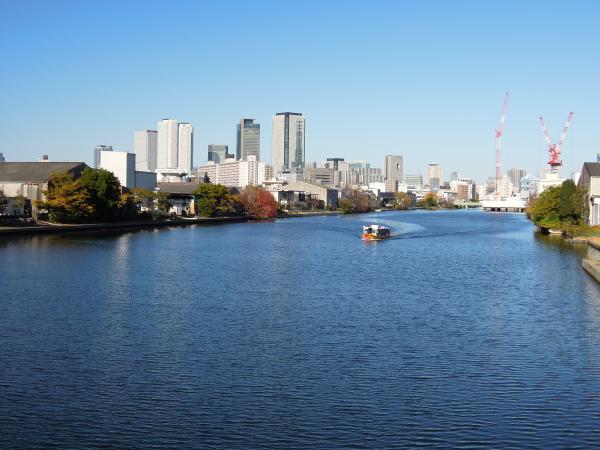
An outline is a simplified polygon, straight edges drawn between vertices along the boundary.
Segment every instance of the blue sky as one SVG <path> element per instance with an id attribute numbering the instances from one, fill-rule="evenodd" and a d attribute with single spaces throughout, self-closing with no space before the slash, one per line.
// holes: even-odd
<path id="1" fill-rule="evenodd" d="M 423 173 L 428 162 L 442 163 L 446 174 L 455 170 L 481 180 L 494 174 L 494 135 L 505 89 L 511 97 L 503 146 L 503 168 L 522 167 L 535 174 L 546 163 L 547 153 L 537 117 L 543 112 L 553 139 L 557 139 L 569 110 L 576 113 L 563 149 L 564 173 L 579 169 L 584 160 L 593 160 L 600 149 L 600 31 L 600 3 L 591 1 L 488 2 L 484 1 L 205 1 L 55 1 L 0 0 L 0 87 L 0 149 L 10 161 L 30 161 L 47 152 L 53 160 L 91 160 L 95 144 L 109 144 L 119 150 L 132 150 L 133 130 L 155 128 L 157 121 L 167 116 L 192 123 L 195 128 L 195 164 L 205 161 L 208 143 L 235 145 L 235 125 L 241 116 L 256 118 L 261 124 L 261 158 L 270 162 L 271 118 L 276 111 L 294 111 L 306 114 L 306 159 L 320 161 L 330 156 L 367 160 L 381 168 L 384 154 L 403 154 L 406 173 Z"/>

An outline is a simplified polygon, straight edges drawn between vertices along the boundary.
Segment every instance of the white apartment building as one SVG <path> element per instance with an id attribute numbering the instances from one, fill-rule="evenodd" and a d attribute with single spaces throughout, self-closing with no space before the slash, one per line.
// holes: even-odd
<path id="1" fill-rule="evenodd" d="M 114 151 L 101 151 L 99 167 L 112 172 L 119 181 L 123 188 L 132 189 L 138 187 L 154 190 L 157 183 L 157 176 L 155 172 L 141 171 L 136 171 L 136 155 L 128 152 Z"/>
<path id="2" fill-rule="evenodd" d="M 211 183 L 223 185 L 229 187 L 236 187 L 257 186 L 261 185 L 265 182 L 266 168 L 266 164 L 257 160 L 256 155 L 249 155 L 246 161 L 237 161 L 234 159 L 226 159 L 223 163 L 217 164 L 211 161 L 199 167 L 197 173 L 198 178 L 202 179 L 205 175 L 209 177 Z"/>

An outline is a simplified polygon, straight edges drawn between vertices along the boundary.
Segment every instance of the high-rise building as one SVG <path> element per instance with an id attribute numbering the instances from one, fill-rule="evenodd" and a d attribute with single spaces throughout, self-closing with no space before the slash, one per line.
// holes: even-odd
<path id="1" fill-rule="evenodd" d="M 431 189 L 439 188 L 443 183 L 443 174 L 442 167 L 438 164 L 429 164 L 427 168 L 426 178 L 425 183 L 429 185 Z"/>
<path id="2" fill-rule="evenodd" d="M 5 162 L 5 158 L 3 153 L 0 152 L 0 162 Z"/>
<path id="3" fill-rule="evenodd" d="M 272 131 L 272 161 L 274 169 L 276 173 L 289 173 L 295 171 L 299 168 L 303 168 L 305 163 L 305 119 L 301 113 L 284 112 L 275 114 L 272 120 L 273 124 Z"/>
<path id="4" fill-rule="evenodd" d="M 193 128 L 191 124 L 187 123 L 179 123 L 178 130 L 178 161 L 177 168 L 186 173 L 191 175 L 193 163 Z"/>
<path id="5" fill-rule="evenodd" d="M 398 155 L 386 155 L 384 159 L 384 172 L 385 186 L 386 192 L 398 192 L 398 185 L 403 183 L 403 157 Z"/>
<path id="6" fill-rule="evenodd" d="M 171 119 L 162 119 L 158 124 L 157 128 L 158 132 L 157 139 L 157 169 L 178 169 L 178 148 L 179 126 L 177 120 Z"/>
<path id="7" fill-rule="evenodd" d="M 212 161 L 216 164 L 224 162 L 228 154 L 228 145 L 212 144 L 208 144 L 208 161 Z"/>
<path id="8" fill-rule="evenodd" d="M 408 187 L 417 188 L 422 188 L 423 184 L 423 177 L 420 175 L 410 175 L 408 174 L 404 176 L 404 185 L 405 183 Z"/>
<path id="9" fill-rule="evenodd" d="M 93 168 L 97 169 L 98 168 L 100 167 L 101 156 L 101 152 L 104 151 L 113 151 L 113 150 L 112 146 L 108 145 L 97 145 L 94 150 L 94 164 Z"/>
<path id="10" fill-rule="evenodd" d="M 237 126 L 237 134 L 236 157 L 239 160 L 246 160 L 251 155 L 256 156 L 256 161 L 260 160 L 260 124 L 255 123 L 255 119 L 242 118 Z"/>
<path id="11" fill-rule="evenodd" d="M 136 170 L 141 171 L 155 171 L 157 167 L 157 146 L 158 132 L 153 130 L 134 131 L 134 152 L 136 156 Z"/>
<path id="12" fill-rule="evenodd" d="M 515 190 L 515 192 L 520 192 L 521 186 L 521 179 L 526 176 L 526 170 L 522 169 L 521 169 L 512 168 L 507 171 L 507 174 L 511 181 Z"/>

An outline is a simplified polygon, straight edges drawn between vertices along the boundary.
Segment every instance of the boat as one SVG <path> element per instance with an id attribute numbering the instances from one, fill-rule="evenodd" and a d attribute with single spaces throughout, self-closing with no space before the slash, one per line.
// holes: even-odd
<path id="1" fill-rule="evenodd" d="M 363 232 L 362 237 L 366 240 L 382 240 L 390 238 L 391 236 L 390 228 L 380 225 L 373 224 L 371 225 L 363 226 Z"/>

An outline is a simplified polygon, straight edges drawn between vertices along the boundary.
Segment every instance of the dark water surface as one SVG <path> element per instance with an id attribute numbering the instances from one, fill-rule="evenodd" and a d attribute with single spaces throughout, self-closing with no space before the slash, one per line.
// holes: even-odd
<path id="1" fill-rule="evenodd" d="M 0 241 L 0 434 L 2 447 L 60 447 L 359 448 L 438 447 L 591 448 L 600 446 L 600 288 L 579 266 L 586 249 L 574 249 L 555 239 L 537 236 L 524 215 L 472 212 L 401 212 L 348 217 L 319 217 L 263 223 L 184 228 L 103 236 L 50 236 Z M 389 223 L 396 235 L 391 241 L 364 243 L 358 237 L 362 224 Z"/>

